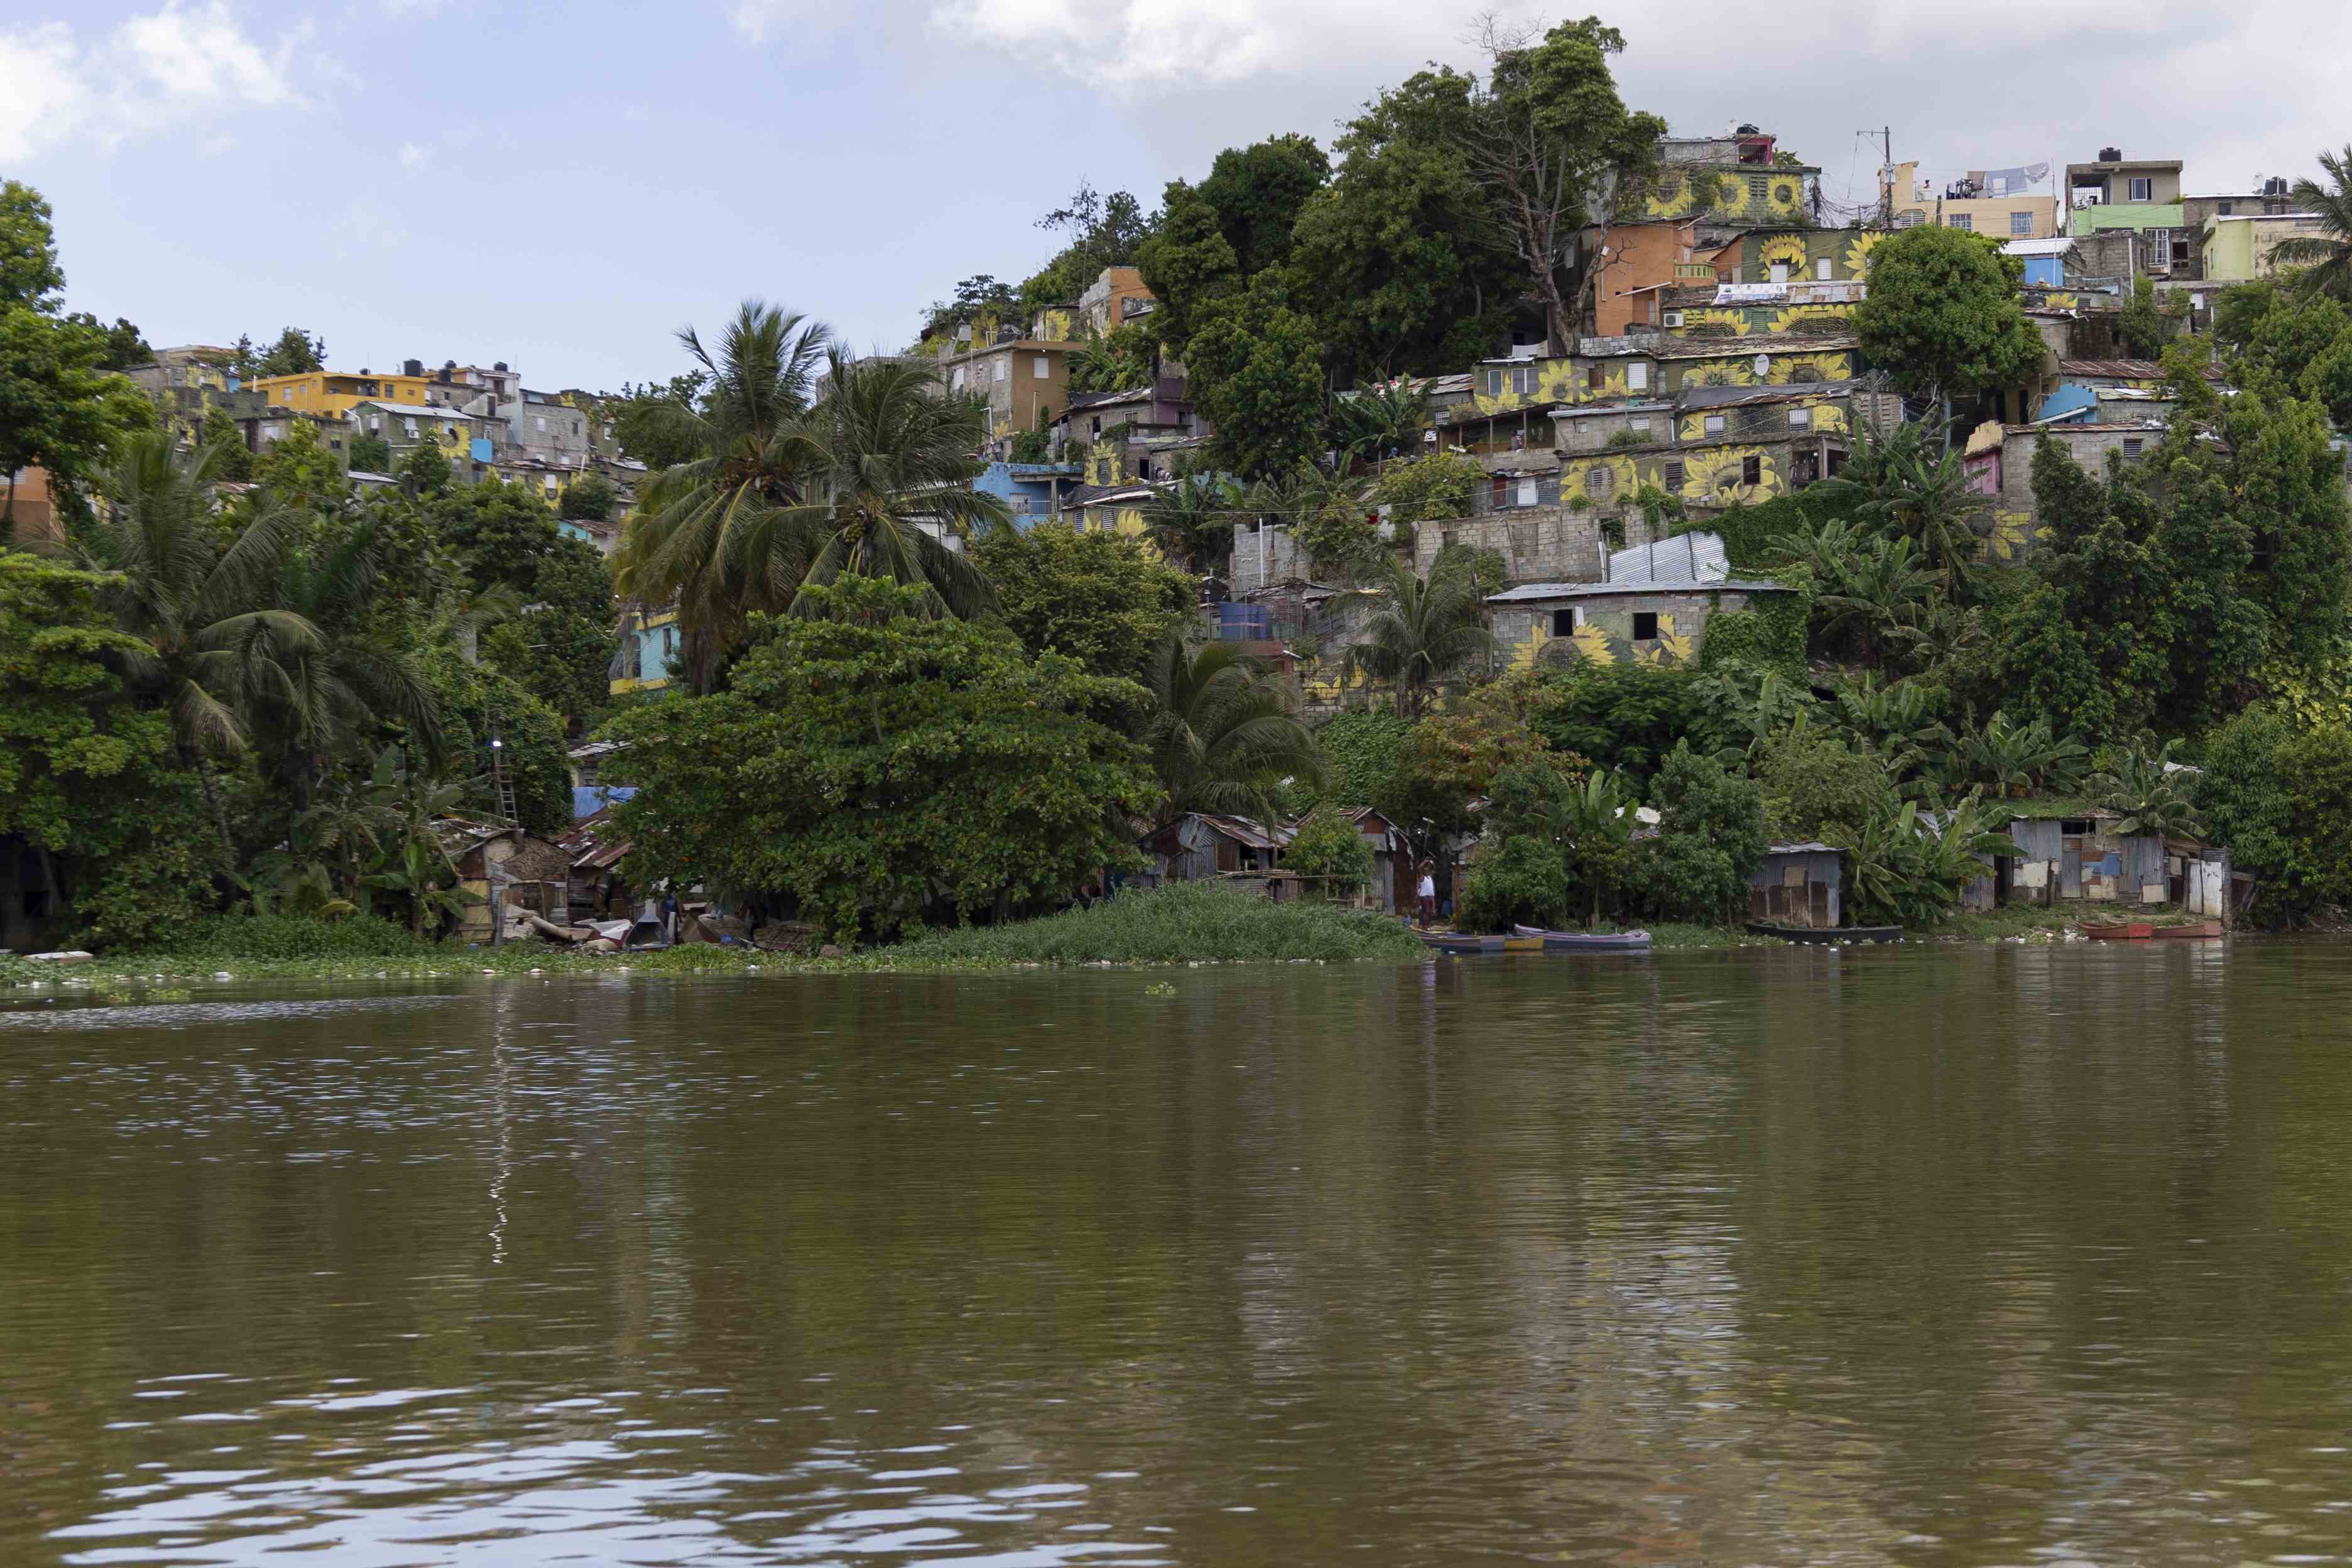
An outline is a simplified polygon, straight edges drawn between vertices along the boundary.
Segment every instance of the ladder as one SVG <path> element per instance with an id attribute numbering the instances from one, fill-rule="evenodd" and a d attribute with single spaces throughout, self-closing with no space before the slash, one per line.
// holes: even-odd
<path id="1" fill-rule="evenodd" d="M 514 781 L 505 766 L 501 717 L 495 708 L 488 714 L 490 730 L 490 770 L 493 793 L 498 811 L 502 821 L 513 825 L 518 819 Z"/>

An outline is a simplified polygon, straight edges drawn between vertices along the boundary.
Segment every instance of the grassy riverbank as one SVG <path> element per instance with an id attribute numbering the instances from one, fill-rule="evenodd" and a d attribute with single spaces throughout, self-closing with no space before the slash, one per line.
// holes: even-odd
<path id="1" fill-rule="evenodd" d="M 63 965 L 0 955 L 0 984 L 209 981 L 223 973 L 236 979 L 369 979 L 495 973 L 695 975 L 714 973 L 951 972 L 1053 964 L 1402 960 L 1422 956 L 1422 944 L 1392 920 L 1318 905 L 1279 905 L 1212 888 L 1176 887 L 1127 895 L 1105 904 L 1008 926 L 935 932 L 906 944 L 834 958 L 807 958 L 709 944 L 601 955 L 534 942 L 493 948 L 424 941 L 388 922 L 362 918 L 326 922 L 295 917 L 220 918 L 204 922 L 181 941 L 163 947 L 102 953 L 93 963 Z"/>

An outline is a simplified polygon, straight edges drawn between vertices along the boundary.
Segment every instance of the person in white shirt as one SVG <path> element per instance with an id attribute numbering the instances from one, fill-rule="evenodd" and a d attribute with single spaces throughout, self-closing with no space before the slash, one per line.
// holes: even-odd
<path id="1" fill-rule="evenodd" d="M 1436 888 L 1432 862 L 1424 860 L 1422 865 L 1417 890 L 1419 920 L 1421 924 L 1425 927 L 1433 923 L 1436 913 Z"/>

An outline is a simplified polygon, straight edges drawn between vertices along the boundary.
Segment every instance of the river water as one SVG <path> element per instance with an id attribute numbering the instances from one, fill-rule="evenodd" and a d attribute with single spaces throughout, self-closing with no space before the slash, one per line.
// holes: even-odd
<path id="1" fill-rule="evenodd" d="M 2320 1563 L 2352 1552 L 2352 949 L 2240 942 L 2086 947 L 1941 947 L 912 978 L 445 982 L 352 994 L 223 984 L 152 1005 L 9 1000 L 0 1010 L 0 1563 L 361 1565 L 603 1563 L 1175 1564 Z"/>

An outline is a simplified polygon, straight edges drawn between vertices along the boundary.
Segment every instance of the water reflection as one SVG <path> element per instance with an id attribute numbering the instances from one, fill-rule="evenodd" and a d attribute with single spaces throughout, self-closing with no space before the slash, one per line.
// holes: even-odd
<path id="1" fill-rule="evenodd" d="M 2101 951 L 2009 947 L 1185 973 L 1161 999 L 1137 975 L 604 985 L 572 983 L 0 1013 L 0 1562 L 262 1563 L 299 1551 L 328 1563 L 1186 1563 L 1543 1560 L 1899 1563 L 2333 1561 L 2347 1549 L 2347 1271 L 2342 948 L 2237 943 Z"/>

